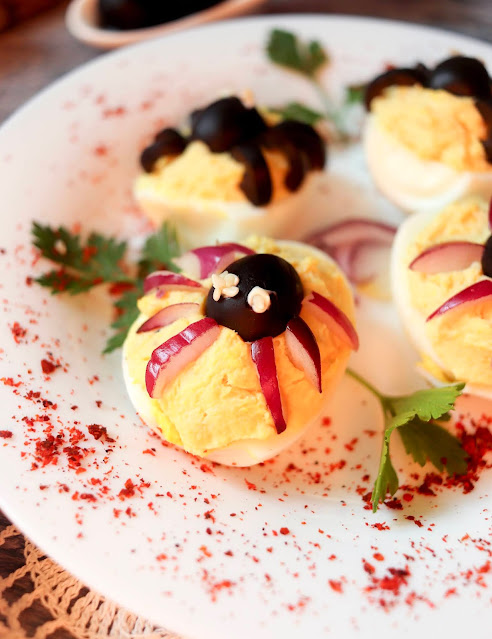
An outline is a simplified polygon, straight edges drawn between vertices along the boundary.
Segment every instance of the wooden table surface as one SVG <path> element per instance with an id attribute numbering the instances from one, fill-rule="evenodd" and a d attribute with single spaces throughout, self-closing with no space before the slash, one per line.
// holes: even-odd
<path id="1" fill-rule="evenodd" d="M 7 32 L 0 35 L 0 122 L 31 96 L 60 76 L 81 64 L 98 56 L 101 52 L 78 42 L 69 35 L 64 26 L 64 14 L 67 3 L 62 1 L 59 6 Z M 422 23 L 460 32 L 492 42 L 492 19 L 491 0 L 389 0 L 346 0 L 339 2 L 332 0 L 267 0 L 256 13 L 286 13 L 297 12 L 346 13 L 354 15 L 367 15 Z M 0 548 L 0 577 L 23 563 L 23 543 L 16 543 Z M 32 634 L 35 630 L 38 613 L 35 608 L 26 624 Z M 0 512 L 0 531 L 9 523 Z"/>

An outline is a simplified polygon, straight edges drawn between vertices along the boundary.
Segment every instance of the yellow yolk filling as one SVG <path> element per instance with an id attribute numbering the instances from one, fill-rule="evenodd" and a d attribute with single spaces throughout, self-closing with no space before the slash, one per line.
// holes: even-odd
<path id="1" fill-rule="evenodd" d="M 410 87 L 391 87 L 380 97 L 374 99 L 371 105 L 371 111 L 384 131 L 394 137 L 405 147 L 412 151 L 422 160 L 439 162 L 459 171 L 492 171 L 492 165 L 487 162 L 486 155 L 481 141 L 487 138 L 487 128 L 472 98 L 456 96 L 446 91 L 427 89 L 417 86 Z"/>
<path id="2" fill-rule="evenodd" d="M 250 345 L 246 343 L 232 330 L 221 326 L 219 338 L 168 385 L 160 399 L 149 399 L 153 416 L 165 439 L 194 454 L 201 455 L 240 440 L 256 439 L 264 440 L 276 434 L 274 424 L 259 384 L 258 375 L 250 354 Z M 151 354 L 155 348 L 203 316 L 203 304 L 210 287 L 210 280 L 205 280 L 203 292 L 170 291 L 160 299 L 152 291 L 138 301 L 141 315 L 132 328 L 125 343 L 124 353 L 131 382 L 145 388 L 145 370 Z M 314 290 L 330 299 L 353 320 L 354 314 L 352 294 L 337 266 L 296 248 L 279 246 L 273 240 L 255 237 L 244 243 L 258 252 L 280 255 L 295 267 L 302 281 L 306 295 Z M 299 431 L 317 415 L 321 409 L 324 399 L 306 378 L 305 374 L 294 366 L 288 357 L 284 333 L 274 338 L 275 358 L 283 409 L 288 431 L 294 433 Z M 315 335 L 321 354 L 322 382 L 324 394 L 336 383 L 344 369 L 351 350 L 337 339 L 323 323 L 304 310 L 300 313 Z M 200 309 L 194 317 L 180 319 L 159 331 L 137 334 L 136 330 L 147 318 L 162 308 L 180 302 L 199 302 Z"/>
<path id="3" fill-rule="evenodd" d="M 206 144 L 200 141 L 194 141 L 185 148 L 184 152 L 174 158 L 164 157 L 157 162 L 153 172 L 141 174 L 136 180 L 135 189 L 137 193 L 151 190 L 155 195 L 168 201 L 180 202 L 187 199 L 220 200 L 226 202 L 248 202 L 247 198 L 239 186 L 244 174 L 244 166 L 233 158 L 229 153 L 212 153 Z M 290 194 L 283 183 L 288 169 L 288 163 L 283 153 L 262 149 L 269 168 L 272 181 L 272 202 L 278 201 Z"/>
<path id="4" fill-rule="evenodd" d="M 425 332 L 445 371 L 441 377 L 449 381 L 461 380 L 480 385 L 492 385 L 492 301 L 485 298 L 477 303 L 458 307 L 425 323 Z M 409 247 L 404 261 L 408 264 L 425 249 L 439 243 L 464 240 L 483 244 L 490 235 L 488 227 L 488 207 L 485 202 L 477 198 L 469 198 L 447 207 L 416 239 Z M 431 275 L 408 270 L 408 281 L 412 306 L 427 317 L 449 298 L 480 280 L 485 279 L 480 262 L 474 262 L 467 269 Z M 421 364 L 434 375 L 434 367 L 425 360 Z"/>

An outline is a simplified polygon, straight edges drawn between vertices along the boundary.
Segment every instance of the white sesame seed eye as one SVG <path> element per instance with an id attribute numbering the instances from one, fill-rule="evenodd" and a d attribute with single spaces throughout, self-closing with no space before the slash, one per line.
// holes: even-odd
<path id="1" fill-rule="evenodd" d="M 271 303 L 270 295 L 271 291 L 268 291 L 258 286 L 252 288 L 247 297 L 247 303 L 252 309 L 255 313 L 262 313 L 266 311 L 270 307 Z"/>
<path id="2" fill-rule="evenodd" d="M 215 274 L 212 275 L 213 299 L 217 302 L 222 296 L 228 298 L 234 297 L 238 294 L 239 290 L 238 286 L 239 282 L 239 277 L 235 274 L 225 271 L 219 275 Z"/>

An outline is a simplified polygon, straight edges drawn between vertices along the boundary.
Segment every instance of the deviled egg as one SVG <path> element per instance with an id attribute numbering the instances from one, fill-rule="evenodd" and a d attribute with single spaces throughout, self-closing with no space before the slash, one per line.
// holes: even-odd
<path id="1" fill-rule="evenodd" d="M 437 212 L 422 212 L 408 218 L 400 227 L 393 246 L 391 272 L 393 298 L 403 324 L 422 358 L 418 368 L 432 383 L 466 382 L 466 392 L 492 398 L 492 221 L 488 203 L 479 197 L 468 197 Z"/>
<path id="2" fill-rule="evenodd" d="M 474 194 L 489 198 L 492 194 L 492 100 L 489 75 L 481 62 L 473 58 L 455 56 L 440 63 L 433 70 L 421 65 L 406 69 L 392 69 L 379 76 L 367 85 L 365 99 L 368 115 L 363 136 L 366 158 L 369 169 L 379 189 L 397 205 L 407 211 L 434 210 L 465 196 Z"/>
<path id="3" fill-rule="evenodd" d="M 158 133 L 153 142 L 141 155 L 142 172 L 134 183 L 134 196 L 141 209 L 157 224 L 169 219 L 176 224 L 182 246 L 189 248 L 219 241 L 236 241 L 255 233 L 273 236 L 283 235 L 287 230 L 292 233 L 299 211 L 310 204 L 314 192 L 312 179 L 324 168 L 326 157 L 325 144 L 313 127 L 294 121 L 282 121 L 245 104 L 236 96 L 220 99 L 190 114 L 188 127 L 180 131 L 168 128 Z"/>
<path id="4" fill-rule="evenodd" d="M 131 400 L 143 420 L 165 440 L 191 453 L 226 465 L 249 466 L 274 456 L 293 443 L 317 417 L 344 373 L 351 351 L 359 346 L 353 323 L 354 305 L 350 287 L 336 263 L 320 251 L 300 243 L 252 237 L 243 245 L 231 244 L 199 248 L 184 257 L 184 262 L 192 266 L 187 273 L 156 272 L 147 278 L 144 295 L 139 301 L 140 316 L 128 334 L 123 351 L 124 376 Z"/>

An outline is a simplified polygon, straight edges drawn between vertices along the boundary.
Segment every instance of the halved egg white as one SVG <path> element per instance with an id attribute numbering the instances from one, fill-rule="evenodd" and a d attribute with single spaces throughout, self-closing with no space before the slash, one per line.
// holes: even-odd
<path id="1" fill-rule="evenodd" d="M 416 154 L 404 146 L 381 126 L 375 114 L 369 114 L 364 130 L 363 141 L 366 159 L 371 174 L 380 191 L 398 206 L 409 212 L 418 211 L 434 211 L 442 208 L 466 195 L 480 195 L 489 199 L 492 195 L 492 170 L 488 172 L 460 172 L 442 163 L 420 159 Z"/>
<path id="2" fill-rule="evenodd" d="M 426 317 L 412 306 L 408 278 L 409 268 L 407 256 L 409 247 L 441 210 L 435 211 L 423 211 L 408 218 L 403 222 L 396 234 L 392 250 L 390 268 L 392 296 L 401 321 L 407 333 L 423 360 L 427 358 L 432 363 L 432 367 L 425 365 L 425 361 L 418 364 L 417 369 L 420 374 L 434 386 L 441 386 L 451 383 L 453 379 L 452 375 L 447 372 L 447 368 L 439 357 L 426 333 Z M 467 383 L 464 392 L 492 400 L 492 388 L 487 386 Z M 437 375 L 433 369 L 443 373 Z"/>
<path id="3" fill-rule="evenodd" d="M 323 172 L 312 170 L 306 177 L 298 190 L 265 206 L 258 207 L 247 201 L 230 202 L 217 199 L 208 199 L 197 197 L 189 197 L 181 199 L 166 197 L 158 187 L 157 182 L 153 183 L 147 178 L 144 185 L 138 177 L 134 187 L 134 196 L 137 203 L 150 219 L 159 227 L 166 219 L 177 226 L 181 246 L 185 249 L 218 243 L 239 241 L 253 234 L 271 237 L 296 235 L 296 228 L 300 224 L 299 212 L 310 208 L 318 192 L 317 184 Z"/>
<path id="4" fill-rule="evenodd" d="M 272 435 L 265 439 L 244 439 L 235 441 L 226 446 L 209 451 L 201 457 L 205 459 L 229 466 L 245 467 L 254 465 L 274 457 L 297 441 L 311 426 L 317 422 L 326 404 L 332 396 L 345 371 L 351 353 L 346 349 L 338 357 L 327 385 L 324 377 L 323 402 L 318 413 L 310 418 L 302 428 L 294 430 L 290 429 L 287 415 L 287 428 L 282 434 L 277 434 L 272 427 Z M 129 372 L 128 353 L 128 340 L 123 347 L 123 377 L 129 397 L 136 411 L 144 422 L 161 437 L 163 436 L 154 413 L 155 400 L 150 398 L 145 388 L 144 380 L 140 383 L 132 379 Z M 279 246 L 283 246 L 298 254 L 299 258 L 311 255 L 320 261 L 334 265 L 333 260 L 320 250 L 299 242 L 289 241 L 275 241 Z M 339 271 L 344 286 L 351 290 L 348 282 L 343 274 Z M 137 320 L 135 324 L 140 325 L 144 319 L 141 315 Z M 349 316 L 353 317 L 353 304 L 351 309 L 347 309 Z M 226 413 L 223 419 L 227 419 Z"/>

